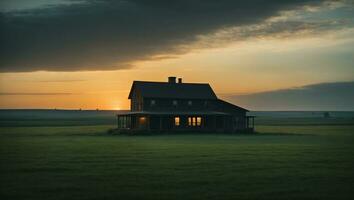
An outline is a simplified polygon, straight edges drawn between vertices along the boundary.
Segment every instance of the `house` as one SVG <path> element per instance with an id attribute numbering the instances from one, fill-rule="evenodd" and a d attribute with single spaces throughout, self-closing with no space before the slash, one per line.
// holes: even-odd
<path id="1" fill-rule="evenodd" d="M 208 83 L 183 83 L 180 77 L 176 83 L 176 77 L 169 77 L 167 82 L 134 81 L 128 97 L 131 101 L 130 111 L 125 113 L 121 113 L 117 115 L 118 129 L 153 131 L 205 131 L 224 132 L 253 131 L 254 123 L 254 117 L 245 115 L 248 110 L 225 101 L 218 98 Z"/>

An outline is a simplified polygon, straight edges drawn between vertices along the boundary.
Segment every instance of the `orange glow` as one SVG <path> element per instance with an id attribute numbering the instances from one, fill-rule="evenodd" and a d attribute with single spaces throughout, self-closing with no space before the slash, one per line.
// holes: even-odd
<path id="1" fill-rule="evenodd" d="M 223 98 L 228 95 L 237 94 L 243 94 L 287 88 L 322 82 L 329 82 L 339 80 L 352 80 L 352 73 L 340 73 L 334 67 L 324 66 L 327 62 L 323 62 L 319 65 L 310 60 L 299 65 L 298 62 L 292 63 L 280 58 L 294 55 L 291 51 L 298 51 L 302 54 L 303 50 L 310 49 L 314 52 L 318 49 L 322 49 L 328 45 L 334 45 L 337 40 L 315 39 L 301 39 L 294 40 L 287 39 L 286 41 L 273 39 L 239 43 L 225 48 L 211 49 L 188 53 L 175 58 L 149 61 L 138 61 L 133 64 L 133 68 L 115 71 L 75 72 L 48 72 L 44 71 L 21 73 L 0 73 L 0 108 L 23 108 L 94 109 L 130 109 L 130 102 L 127 98 L 133 80 L 160 81 L 167 81 L 167 77 L 172 75 L 183 78 L 183 82 L 197 82 L 209 83 L 219 97 Z M 313 68 L 309 66 L 320 66 L 321 69 Z"/>
<path id="2" fill-rule="evenodd" d="M 139 124 L 145 124 L 146 122 L 146 117 L 139 117 Z"/>
<path id="3" fill-rule="evenodd" d="M 201 117 L 197 117 L 197 126 L 201 126 L 202 120 L 202 118 Z"/>
<path id="4" fill-rule="evenodd" d="M 174 118 L 175 124 L 175 126 L 179 126 L 180 124 L 180 117 L 176 117 Z"/>

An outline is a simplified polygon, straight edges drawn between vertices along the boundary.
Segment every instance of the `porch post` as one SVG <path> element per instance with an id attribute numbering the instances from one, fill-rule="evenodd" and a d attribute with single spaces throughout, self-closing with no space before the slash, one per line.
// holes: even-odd
<path id="1" fill-rule="evenodd" d="M 139 120 L 140 116 L 138 115 L 136 115 L 136 125 L 137 129 L 140 129 Z"/>
<path id="2" fill-rule="evenodd" d="M 119 125 L 119 115 L 117 115 L 117 128 L 119 129 L 120 128 Z"/>
<path id="3" fill-rule="evenodd" d="M 249 128 L 249 117 L 246 117 L 246 128 Z"/>
<path id="4" fill-rule="evenodd" d="M 146 125 L 148 130 L 150 130 L 150 116 L 148 116 L 146 117 L 147 121 Z"/>
<path id="5" fill-rule="evenodd" d="M 139 128 L 138 125 L 138 116 L 136 115 L 134 115 L 134 127 L 135 129 Z"/>
<path id="6" fill-rule="evenodd" d="M 236 121 L 234 116 L 232 116 L 231 121 L 232 127 L 232 131 L 235 131 L 235 121 Z"/>
<path id="7" fill-rule="evenodd" d="M 207 117 L 202 115 L 201 118 L 201 123 L 202 129 L 204 129 L 205 119 Z"/>
<path id="8" fill-rule="evenodd" d="M 122 128 L 122 116 L 120 116 L 119 119 L 119 127 Z"/>
<path id="9" fill-rule="evenodd" d="M 216 115 L 214 115 L 213 118 L 213 127 L 215 131 L 217 129 L 216 124 Z"/>

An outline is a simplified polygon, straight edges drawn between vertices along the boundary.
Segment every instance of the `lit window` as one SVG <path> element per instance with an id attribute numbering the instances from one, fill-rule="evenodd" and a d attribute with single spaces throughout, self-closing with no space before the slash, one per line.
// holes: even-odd
<path id="1" fill-rule="evenodd" d="M 177 100 L 173 100 L 173 102 L 172 102 L 174 106 L 177 106 L 178 103 Z"/>
<path id="2" fill-rule="evenodd" d="M 191 106 L 192 105 L 192 101 L 188 101 L 188 105 Z"/>
<path id="3" fill-rule="evenodd" d="M 143 125 L 144 124 L 146 123 L 146 117 L 140 117 L 139 120 L 139 124 Z"/>
<path id="4" fill-rule="evenodd" d="M 202 117 L 188 117 L 188 126 L 201 126 L 202 124 Z"/>
<path id="5" fill-rule="evenodd" d="M 157 103 L 156 102 L 155 100 L 151 100 L 150 102 L 151 106 L 153 106 Z"/>
<path id="6" fill-rule="evenodd" d="M 201 117 L 197 117 L 197 126 L 201 126 L 202 120 L 202 118 Z"/>
<path id="7" fill-rule="evenodd" d="M 180 117 L 176 117 L 174 118 L 175 124 L 175 126 L 179 126 L 180 124 Z"/>

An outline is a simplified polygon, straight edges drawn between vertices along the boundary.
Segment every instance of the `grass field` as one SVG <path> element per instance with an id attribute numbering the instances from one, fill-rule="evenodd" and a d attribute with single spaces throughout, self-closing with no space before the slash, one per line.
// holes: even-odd
<path id="1" fill-rule="evenodd" d="M 343 119 L 333 119 L 333 123 L 324 123 L 319 119 L 302 118 L 292 119 L 271 119 L 266 117 L 259 119 L 256 129 L 259 133 L 250 135 L 210 134 L 205 135 L 199 134 L 141 136 L 122 136 L 105 134 L 114 124 L 93 124 L 91 118 L 86 125 L 75 126 L 71 123 L 58 126 L 49 122 L 38 120 L 33 127 L 28 123 L 3 119 L 0 129 L 0 159 L 1 164 L 0 199 L 147 199 L 351 199 L 353 195 L 354 177 L 354 125 L 352 118 L 345 119 L 343 123 L 338 123 Z M 22 126 L 15 126 L 18 122 Z"/>

